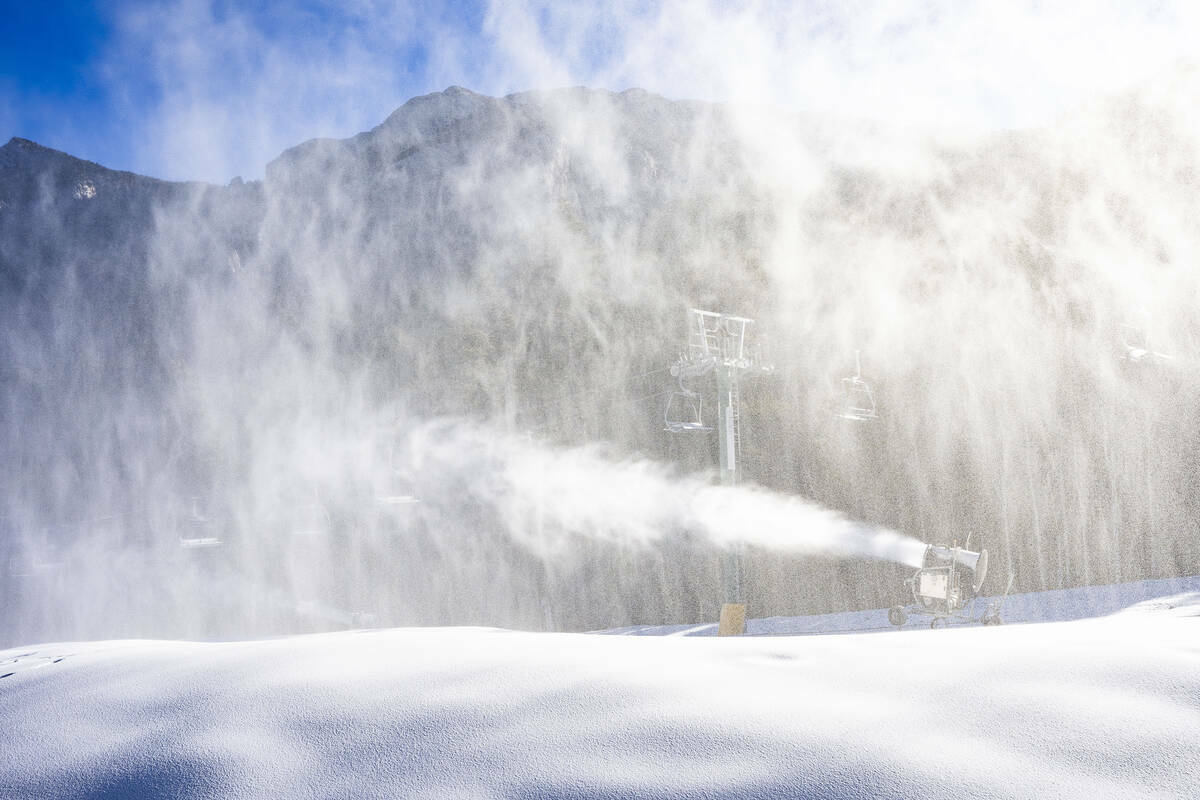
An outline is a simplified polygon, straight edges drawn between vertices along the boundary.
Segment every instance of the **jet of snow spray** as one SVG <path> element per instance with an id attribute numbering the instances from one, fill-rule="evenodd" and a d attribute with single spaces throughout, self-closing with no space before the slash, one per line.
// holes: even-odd
<path id="1" fill-rule="evenodd" d="M 455 495 L 441 501 L 456 504 L 468 499 L 495 510 L 513 536 L 547 559 L 565 551 L 578 536 L 629 546 L 650 546 L 669 534 L 688 533 L 725 549 L 744 545 L 785 552 L 880 559 L 920 567 L 926 544 L 892 530 L 855 521 L 809 501 L 752 486 L 713 486 L 705 475 L 679 475 L 668 465 L 646 459 L 612 457 L 600 444 L 555 449 L 518 436 L 499 434 L 469 424 L 438 423 L 425 426 L 409 441 L 407 472 L 410 480 L 418 472 L 442 478 L 441 485 L 454 487 Z"/>

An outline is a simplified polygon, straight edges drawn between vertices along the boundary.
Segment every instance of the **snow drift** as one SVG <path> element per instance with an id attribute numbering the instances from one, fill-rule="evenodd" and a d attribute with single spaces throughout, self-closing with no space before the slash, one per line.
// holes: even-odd
<path id="1" fill-rule="evenodd" d="M 0 715 L 5 721 L 0 791 L 10 798 L 191 797 L 732 798 L 1187 798 L 1200 792 L 1200 645 L 1200 593 L 1185 589 L 1111 616 L 1072 622 L 893 633 L 735 639 L 537 634 L 491 629 L 409 629 L 365 631 L 232 643 L 124 641 L 43 645 L 0 653 Z M 1075 590 L 1076 605 L 1087 606 L 1087 590 Z"/>

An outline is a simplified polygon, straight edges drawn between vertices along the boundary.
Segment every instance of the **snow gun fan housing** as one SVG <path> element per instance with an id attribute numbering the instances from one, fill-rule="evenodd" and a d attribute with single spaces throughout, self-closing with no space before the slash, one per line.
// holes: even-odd
<path id="1" fill-rule="evenodd" d="M 983 550 L 977 553 L 960 549 L 929 545 L 926 549 L 922 567 L 914 577 L 914 600 L 928 610 L 947 613 L 965 604 L 977 594 L 986 576 L 987 552 Z"/>
<path id="2" fill-rule="evenodd" d="M 950 547 L 929 545 L 925 551 L 921 567 L 905 582 L 912 594 L 912 603 L 908 606 L 895 606 L 889 610 L 889 622 L 898 627 L 904 625 L 910 614 L 932 615 L 931 627 L 936 627 L 939 620 L 954 619 L 965 621 L 979 621 L 986 625 L 1000 623 L 998 604 L 990 605 L 982 617 L 977 620 L 966 613 L 965 609 L 979 593 L 987 576 L 988 558 L 986 549 L 976 552 L 954 546 Z"/>

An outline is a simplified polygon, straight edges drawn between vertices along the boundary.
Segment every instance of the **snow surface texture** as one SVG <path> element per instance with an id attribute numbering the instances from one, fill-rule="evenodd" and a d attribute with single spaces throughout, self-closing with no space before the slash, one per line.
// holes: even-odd
<path id="1" fill-rule="evenodd" d="M 817 637 L 690 638 L 536 634 L 477 628 L 379 630 L 232 643 L 118 642 L 49 645 L 1 652 L 0 717 L 6 726 L 0 797 L 105 797 L 772 798 L 981 797 L 1136 798 L 1200 797 L 1200 591 L 1185 591 L 1139 603 L 1108 617 L 1047 624 Z M 1087 606 L 1090 595 L 1139 599 L 1146 584 L 1079 590 L 1057 609 Z"/>

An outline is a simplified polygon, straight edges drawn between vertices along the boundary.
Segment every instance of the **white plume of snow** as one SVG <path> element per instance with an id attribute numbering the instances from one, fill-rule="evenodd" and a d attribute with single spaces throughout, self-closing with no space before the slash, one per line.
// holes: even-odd
<path id="1" fill-rule="evenodd" d="M 512 533 L 546 556 L 566 551 L 575 535 L 633 546 L 650 546 L 669 535 L 688 532 L 721 547 L 753 546 L 776 551 L 837 556 L 877 558 L 913 566 L 921 565 L 925 544 L 885 527 L 867 525 L 808 501 L 758 487 L 713 485 L 708 474 L 679 475 L 667 465 L 645 459 L 609 457 L 600 446 L 557 448 L 536 444 L 530 439 L 503 435 L 470 424 L 428 425 L 410 444 L 410 474 L 416 466 L 442 476 L 461 473 L 450 485 L 469 486 L 479 499 L 496 509 Z M 543 531 L 554 531 L 555 540 L 548 540 Z"/>

